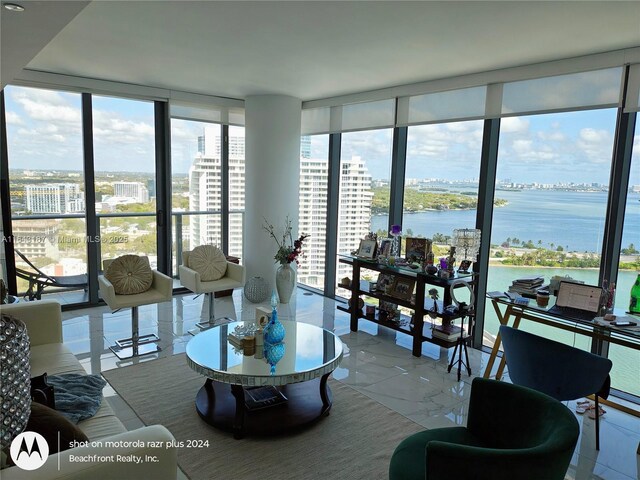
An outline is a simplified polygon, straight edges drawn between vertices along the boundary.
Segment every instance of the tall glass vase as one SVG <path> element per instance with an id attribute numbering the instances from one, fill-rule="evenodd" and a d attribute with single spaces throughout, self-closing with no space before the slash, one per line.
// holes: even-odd
<path id="1" fill-rule="evenodd" d="M 276 287 L 278 294 L 281 303 L 285 304 L 289 303 L 291 297 L 296 283 L 296 273 L 289 263 L 282 263 L 278 268 L 276 274 Z"/>

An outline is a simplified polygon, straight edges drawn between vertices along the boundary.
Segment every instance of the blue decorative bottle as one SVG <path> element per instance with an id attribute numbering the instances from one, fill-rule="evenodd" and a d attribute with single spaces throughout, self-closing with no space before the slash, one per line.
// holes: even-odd
<path id="1" fill-rule="evenodd" d="M 278 299 L 274 291 L 271 298 L 272 314 L 270 319 L 264 330 L 264 343 L 274 345 L 282 342 L 285 336 L 285 330 L 278 318 L 277 311 Z"/>

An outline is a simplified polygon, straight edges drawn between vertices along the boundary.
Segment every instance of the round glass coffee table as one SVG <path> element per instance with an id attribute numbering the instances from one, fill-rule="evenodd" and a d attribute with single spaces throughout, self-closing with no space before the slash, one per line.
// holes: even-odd
<path id="1" fill-rule="evenodd" d="M 233 432 L 236 439 L 242 438 L 245 434 L 258 435 L 275 435 L 313 423 L 329 413 L 332 403 L 332 394 L 327 382 L 328 376 L 339 364 L 343 355 L 342 341 L 330 331 L 309 324 L 283 321 L 286 334 L 282 344 L 267 352 L 261 349 L 252 355 L 246 355 L 230 343 L 227 337 L 241 322 L 236 322 L 211 328 L 200 333 L 190 340 L 186 348 L 187 361 L 190 367 L 207 378 L 204 385 L 196 395 L 196 409 L 202 419 L 212 426 Z M 274 366 L 270 365 L 264 357 L 265 352 Z"/>

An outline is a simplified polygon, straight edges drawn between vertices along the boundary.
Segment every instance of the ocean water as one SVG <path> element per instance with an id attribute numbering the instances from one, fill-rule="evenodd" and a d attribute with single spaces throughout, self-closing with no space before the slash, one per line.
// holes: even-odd
<path id="1" fill-rule="evenodd" d="M 508 205 L 494 209 L 491 239 L 492 244 L 499 244 L 510 238 L 517 238 L 524 242 L 530 240 L 538 246 L 538 240 L 546 248 L 561 246 L 566 250 L 580 252 L 601 252 L 607 199 L 607 192 L 573 192 L 538 190 L 524 190 L 520 191 L 496 191 L 496 197 L 509 201 Z M 462 211 L 432 211 L 404 214 L 403 223 L 403 233 L 410 229 L 414 234 L 429 237 L 436 233 L 451 235 L 454 229 L 463 228 L 475 228 L 476 210 Z M 622 245 L 626 247 L 631 243 L 640 248 L 640 194 L 634 192 L 628 196 Z M 372 231 L 388 229 L 388 215 L 379 215 L 372 217 Z"/>
<path id="2" fill-rule="evenodd" d="M 508 201 L 508 205 L 494 209 L 491 237 L 491 244 L 499 244 L 510 238 L 517 238 L 525 242 L 530 240 L 535 244 L 547 248 L 561 246 L 567 251 L 601 253 L 607 198 L 607 192 L 575 192 L 536 190 L 496 191 L 496 198 L 502 198 Z M 461 211 L 433 211 L 405 214 L 403 220 L 403 233 L 411 230 L 413 234 L 429 237 L 436 233 L 451 235 L 455 228 L 475 228 L 476 210 Z M 531 267 L 490 266 L 488 277 L 488 290 L 506 290 L 514 279 L 523 276 L 542 275 L 547 283 L 553 275 L 567 275 L 590 284 L 598 284 L 598 269 L 539 268 Z M 611 375 L 613 387 L 640 396 L 640 351 L 611 344 L 608 356 L 614 363 Z M 633 193 L 628 196 L 622 244 L 623 248 L 633 244 L 640 250 L 640 193 Z M 538 324 L 523 322 L 520 328 L 584 349 L 590 350 L 590 338 Z M 638 273 L 631 271 L 620 271 L 618 278 L 615 302 L 615 308 L 628 309 L 629 293 Z M 492 306 L 488 304 L 485 311 L 485 331 L 493 336 L 497 333 L 499 324 Z M 388 226 L 388 215 L 379 215 L 372 218 L 372 231 L 386 230 Z"/>

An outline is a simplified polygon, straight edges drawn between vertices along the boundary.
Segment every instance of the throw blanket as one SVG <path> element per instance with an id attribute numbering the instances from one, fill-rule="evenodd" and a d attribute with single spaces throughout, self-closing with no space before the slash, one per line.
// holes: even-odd
<path id="1" fill-rule="evenodd" d="M 48 384 L 54 386 L 55 409 L 75 424 L 82 420 L 92 417 L 96 413 L 100 406 L 102 401 L 102 391 L 107 382 L 101 376 L 92 374 L 90 375 L 72 373 L 72 374 L 51 375 L 47 377 Z"/>

